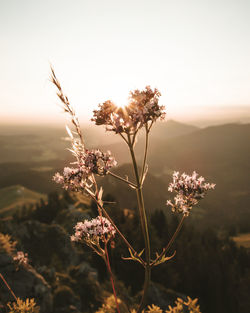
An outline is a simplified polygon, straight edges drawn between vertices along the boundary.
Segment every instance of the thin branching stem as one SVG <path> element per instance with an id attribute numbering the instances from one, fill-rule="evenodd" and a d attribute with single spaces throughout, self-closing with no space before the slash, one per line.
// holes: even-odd
<path id="1" fill-rule="evenodd" d="M 118 175 L 117 175 L 110 171 L 109 171 L 106 173 L 114 177 L 115 178 L 120 180 L 126 183 L 131 186 L 134 186 L 132 187 L 137 188 L 137 185 L 131 182 L 127 179 L 125 179 L 121 177 Z"/>
<path id="2" fill-rule="evenodd" d="M 104 253 L 102 250 L 98 251 L 98 249 L 96 249 L 92 244 L 89 245 L 91 248 L 92 249 L 100 256 L 103 257 L 103 253 Z"/>
<path id="3" fill-rule="evenodd" d="M 18 300 L 15 294 L 5 279 L 1 273 L 0 272 L 0 276 L 2 280 L 10 292 L 14 298 L 17 303 Z"/>
<path id="4" fill-rule="evenodd" d="M 132 140 L 132 145 L 134 148 L 136 136 L 139 129 L 137 129 L 133 135 Z"/>
<path id="5" fill-rule="evenodd" d="M 140 216 L 140 220 L 144 239 L 145 245 L 145 255 L 146 257 L 145 268 L 144 283 L 142 299 L 138 309 L 137 308 L 137 313 L 141 313 L 146 304 L 146 299 L 151 277 L 150 255 L 150 244 L 148 228 L 147 219 L 144 203 L 142 188 L 138 171 L 138 168 L 136 160 L 132 141 L 130 135 L 128 135 L 129 148 L 132 160 L 134 171 L 135 176 L 138 187 L 136 190 L 137 195 L 138 207 Z"/>
<path id="6" fill-rule="evenodd" d="M 151 267 L 153 267 L 156 262 L 169 250 L 181 229 L 186 216 L 184 215 L 183 215 L 181 220 L 177 227 L 175 232 L 165 248 L 163 250 L 159 256 L 151 263 Z"/>
<path id="7" fill-rule="evenodd" d="M 118 301 L 116 292 L 115 287 L 113 276 L 113 275 L 110 264 L 108 252 L 107 245 L 107 240 L 105 239 L 104 243 L 105 257 L 105 261 L 110 277 L 110 279 L 112 287 L 115 300 L 117 311 L 119 313 L 120 313 Z"/>
<path id="8" fill-rule="evenodd" d="M 145 144 L 144 155 L 142 169 L 140 179 L 140 184 L 142 184 L 144 178 L 145 172 L 144 174 L 145 170 L 147 157 L 148 148 L 148 144 L 149 134 L 148 126 L 146 123 L 145 130 Z"/>
<path id="9" fill-rule="evenodd" d="M 94 196 L 90 194 L 90 196 L 95 202 L 101 211 L 110 222 L 115 229 L 116 231 L 120 236 L 127 246 L 127 247 L 131 249 L 131 250 L 134 254 L 141 262 L 143 266 L 145 266 L 145 262 L 144 261 L 139 255 L 136 251 L 127 240 L 125 237 L 118 228 L 105 209 L 98 201 Z"/>
<path id="10" fill-rule="evenodd" d="M 151 129 L 154 122 L 155 121 L 151 121 L 150 126 L 149 124 L 149 127 L 147 123 L 148 131 L 149 133 Z"/>
<path id="11" fill-rule="evenodd" d="M 127 140 L 122 133 L 119 133 L 119 134 L 121 137 L 126 143 L 127 145 L 128 143 L 128 141 Z"/>

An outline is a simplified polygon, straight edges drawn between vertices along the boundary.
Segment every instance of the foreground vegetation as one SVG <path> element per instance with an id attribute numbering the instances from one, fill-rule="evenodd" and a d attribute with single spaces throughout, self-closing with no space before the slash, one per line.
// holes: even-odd
<path id="1" fill-rule="evenodd" d="M 27 252 L 32 267 L 45 278 L 50 287 L 51 303 L 42 312 L 96 312 L 111 294 L 112 290 L 104 265 L 94 253 L 87 246 L 83 249 L 72 244 L 69 238 L 72 233 L 72 228 L 77 221 L 96 216 L 96 207 L 94 203 L 74 207 L 75 199 L 67 193 L 61 196 L 55 193 L 48 196 L 48 203 L 42 202 L 34 209 L 23 208 L 12 220 L 1 222 L 0 227 L 5 234 L 11 234 L 12 240 L 17 242 L 16 250 L 21 250 Z M 228 233 L 217 233 L 210 229 L 199 230 L 193 226 L 191 219 L 184 227 L 172 248 L 172 252 L 177 251 L 175 257 L 167 264 L 154 269 L 152 273 L 152 279 L 153 283 L 149 293 L 148 305 L 153 303 L 166 311 L 169 305 L 173 306 L 177 296 L 185 300 L 187 295 L 194 299 L 198 297 L 202 313 L 247 313 L 249 308 L 250 265 L 250 254 L 248 250 L 238 247 L 229 237 Z M 110 249 L 110 255 L 113 271 L 117 281 L 117 288 L 122 302 L 131 304 L 136 303 L 140 291 L 144 273 L 136 263 L 123 261 L 119 255 L 127 256 L 127 252 L 121 240 L 117 239 L 115 249 Z M 142 247 L 143 239 L 138 228 L 138 216 L 135 210 L 124 210 L 117 204 L 113 204 L 106 208 L 121 230 L 127 233 L 130 241 L 138 250 Z M 156 211 L 151 214 L 149 226 L 151 234 L 151 243 L 155 250 L 167 243 L 178 222 L 177 217 L 173 215 L 167 218 L 163 211 Z M 3 250 L 0 255 L 1 272 L 9 274 L 5 277 L 18 297 L 22 296 L 17 284 L 22 284 L 22 288 L 27 288 L 24 297 L 35 298 L 37 303 L 41 306 L 42 296 L 38 297 L 32 288 L 27 293 L 29 281 L 17 281 L 21 278 L 13 276 L 18 274 L 6 272 L 2 262 Z M 13 300 L 6 287 L 2 284 L 1 291 L 1 299 L 7 302 Z M 114 202 L 114 197 L 108 195 L 103 200 Z M 128 271 L 134 275 L 127 275 Z"/>

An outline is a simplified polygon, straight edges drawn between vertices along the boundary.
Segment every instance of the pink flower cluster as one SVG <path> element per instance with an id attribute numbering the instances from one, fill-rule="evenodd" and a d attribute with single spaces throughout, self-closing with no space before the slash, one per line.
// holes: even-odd
<path id="1" fill-rule="evenodd" d="M 23 252 L 24 251 L 18 251 L 16 255 L 16 256 L 13 257 L 13 260 L 19 264 L 17 265 L 27 265 L 29 261 L 28 258 L 28 254 Z"/>
<path id="2" fill-rule="evenodd" d="M 104 241 L 104 237 L 107 241 L 108 240 L 114 236 L 116 232 L 114 228 L 106 217 L 98 216 L 97 217 L 89 221 L 90 220 L 86 220 L 83 222 L 78 222 L 74 228 L 75 230 L 75 234 L 71 236 L 71 240 L 74 241 L 81 241 L 82 239 L 86 241 L 96 241 L 100 240 Z"/>
<path id="3" fill-rule="evenodd" d="M 146 86 L 145 90 L 141 91 L 137 90 L 130 92 L 130 96 L 129 103 L 124 109 L 116 106 L 113 102 L 109 100 L 100 105 L 99 106 L 99 110 L 94 110 L 94 116 L 92 119 L 96 125 L 105 125 L 107 131 L 113 131 L 116 133 L 133 133 L 151 121 L 153 124 L 158 118 L 163 119 L 165 118 L 165 113 L 164 111 L 165 107 L 158 104 L 161 93 L 156 89 L 152 90 L 150 86 Z"/>
<path id="4" fill-rule="evenodd" d="M 104 153 L 99 150 L 95 150 L 89 151 L 87 149 L 84 159 L 84 164 L 87 169 L 91 172 L 98 175 L 102 176 L 106 175 L 106 174 L 110 168 L 117 165 L 117 163 L 114 158 L 114 157 L 111 156 L 111 152 L 107 150 L 107 153 Z"/>
<path id="5" fill-rule="evenodd" d="M 176 192 L 177 194 L 174 199 L 174 203 L 169 199 L 166 204 L 171 206 L 173 212 L 183 213 L 186 216 L 188 216 L 190 211 L 193 206 L 197 204 L 199 200 L 203 198 L 208 190 L 215 188 L 215 184 L 205 183 L 205 180 L 201 175 L 198 179 L 198 174 L 194 171 L 191 176 L 184 173 L 180 175 L 179 172 L 174 172 L 173 177 L 173 182 L 169 184 L 168 190 L 171 192 Z"/>
<path id="6" fill-rule="evenodd" d="M 146 86 L 145 90 L 140 91 L 136 90 L 130 93 L 130 113 L 132 117 L 132 119 L 136 121 L 136 123 L 140 123 L 142 125 L 148 122 L 149 121 L 155 121 L 159 118 L 163 120 L 165 117 L 166 113 L 164 112 L 165 108 L 165 107 L 158 104 L 160 95 L 162 94 L 156 89 L 152 90 L 150 86 Z"/>
<path id="7" fill-rule="evenodd" d="M 65 189 L 69 189 L 71 190 L 78 191 L 87 187 L 90 187 L 92 183 L 91 176 L 92 174 L 96 174 L 102 176 L 106 175 L 109 169 L 116 165 L 117 163 L 111 155 L 110 151 L 107 151 L 107 153 L 104 153 L 99 150 L 85 150 L 85 153 L 82 153 L 81 156 L 76 163 L 78 167 L 74 168 L 66 167 L 65 166 L 63 174 L 57 173 L 54 175 L 53 180 L 57 183 L 62 184 Z"/>

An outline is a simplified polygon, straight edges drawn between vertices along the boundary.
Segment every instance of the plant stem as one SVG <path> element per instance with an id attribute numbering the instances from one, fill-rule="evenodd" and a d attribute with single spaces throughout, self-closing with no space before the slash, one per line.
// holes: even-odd
<path id="1" fill-rule="evenodd" d="M 137 313 L 143 312 L 142 311 L 144 307 L 145 307 L 147 294 L 150 283 L 151 276 L 150 255 L 150 244 L 146 213 L 144 203 L 142 188 L 138 171 L 138 168 L 135 156 L 133 147 L 133 143 L 131 141 L 130 135 L 128 135 L 128 139 L 130 152 L 132 160 L 134 171 L 135 176 L 137 184 L 137 188 L 136 191 L 137 195 L 138 207 L 140 215 L 140 220 L 144 239 L 145 247 L 145 257 L 146 255 L 145 269 L 144 282 L 143 293 L 140 305 L 137 311 Z"/>
<path id="2" fill-rule="evenodd" d="M 117 179 L 118 179 L 128 184 L 129 185 L 134 187 L 137 188 L 137 185 L 129 181 L 128 180 L 121 177 L 120 176 L 113 173 L 109 171 L 106 173 L 116 178 Z"/>
<path id="3" fill-rule="evenodd" d="M 110 264 L 108 252 L 107 246 L 107 242 L 105 239 L 104 247 L 105 245 L 105 250 L 106 262 L 105 262 L 110 275 L 110 279 L 112 287 L 115 300 L 117 311 L 119 313 L 120 313 L 117 297 L 115 288 L 113 276 Z"/>
<path id="4" fill-rule="evenodd" d="M 148 146 L 148 137 L 149 133 L 148 128 L 146 123 L 145 129 L 146 133 L 145 140 L 145 144 L 144 157 L 143 161 L 142 170 L 140 178 L 140 184 L 142 184 L 144 176 L 144 174 L 146 163 L 147 156 Z"/>
<path id="5" fill-rule="evenodd" d="M 185 217 L 185 215 L 183 215 L 181 220 L 177 227 L 175 232 L 165 248 L 163 250 L 159 256 L 151 263 L 151 267 L 154 266 L 155 263 L 169 250 L 173 243 L 175 239 L 182 227 Z"/>
<path id="6" fill-rule="evenodd" d="M 134 148 L 136 136 L 139 129 L 137 129 L 133 135 L 132 141 L 132 145 Z"/>
<path id="7" fill-rule="evenodd" d="M 128 142 L 126 138 L 124 137 L 125 136 L 121 134 L 123 133 L 119 133 L 119 134 L 126 143 L 127 145 L 128 143 Z"/>
<path id="8" fill-rule="evenodd" d="M 105 216 L 110 222 L 115 229 L 117 233 L 118 233 L 125 243 L 131 250 L 138 259 L 140 259 L 141 262 L 144 267 L 145 263 L 144 261 L 135 250 L 127 240 L 125 237 L 118 228 L 107 212 L 104 208 L 104 207 L 100 205 L 100 204 L 95 197 L 90 194 L 89 194 L 91 198 L 95 201 L 97 205 L 101 210 L 104 214 Z"/>
<path id="9" fill-rule="evenodd" d="M 17 300 L 17 298 L 10 286 L 9 286 L 7 282 L 1 273 L 0 272 L 0 276 L 6 286 L 14 298 L 17 303 L 18 298 Z"/>

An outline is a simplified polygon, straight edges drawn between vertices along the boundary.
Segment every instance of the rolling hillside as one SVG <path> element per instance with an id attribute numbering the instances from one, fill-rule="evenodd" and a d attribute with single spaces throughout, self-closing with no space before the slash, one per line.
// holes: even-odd
<path id="1" fill-rule="evenodd" d="M 250 191 L 249 173 L 250 167 L 249 161 L 250 157 L 250 124 L 231 124 L 209 127 L 202 129 L 170 121 L 166 123 L 159 123 L 151 134 L 151 139 L 149 147 L 149 172 L 144 191 L 148 208 L 152 209 L 165 207 L 165 202 L 170 196 L 167 192 L 167 188 L 174 170 L 190 173 L 195 170 L 209 181 L 216 183 L 216 189 L 208 195 L 206 199 L 201 202 L 199 215 L 203 217 L 204 224 L 219 227 L 234 227 L 236 231 L 250 231 L 249 227 L 250 209 L 249 205 Z M 47 193 L 54 190 L 62 190 L 52 181 L 52 177 L 56 171 L 62 171 L 63 167 L 68 165 L 68 159 L 59 159 L 28 162 L 0 163 L 0 188 L 11 186 L 19 184 L 40 193 Z M 112 177 L 100 178 L 100 182 L 105 192 L 114 195 L 121 205 L 125 207 L 135 207 L 136 201 L 134 196 L 128 196 L 127 190 L 122 188 L 121 184 Z M 133 173 L 128 163 L 129 159 L 128 150 L 125 144 L 122 142 L 108 145 L 103 142 L 102 150 L 110 149 L 117 160 L 119 166 L 113 170 L 123 176 L 128 174 L 132 181 Z M 140 135 L 136 147 L 139 166 L 143 150 L 143 139 Z M 66 151 L 68 158 L 70 158 L 70 153 Z"/>
<path id="2" fill-rule="evenodd" d="M 20 208 L 25 204 L 26 205 L 33 204 L 37 202 L 42 198 L 45 200 L 46 196 L 40 193 L 35 192 L 24 187 L 20 185 L 16 185 L 14 186 L 8 187 L 1 189 L 0 190 L 0 216 L 3 217 L 7 215 L 11 215 L 13 211 L 14 211 Z"/>

